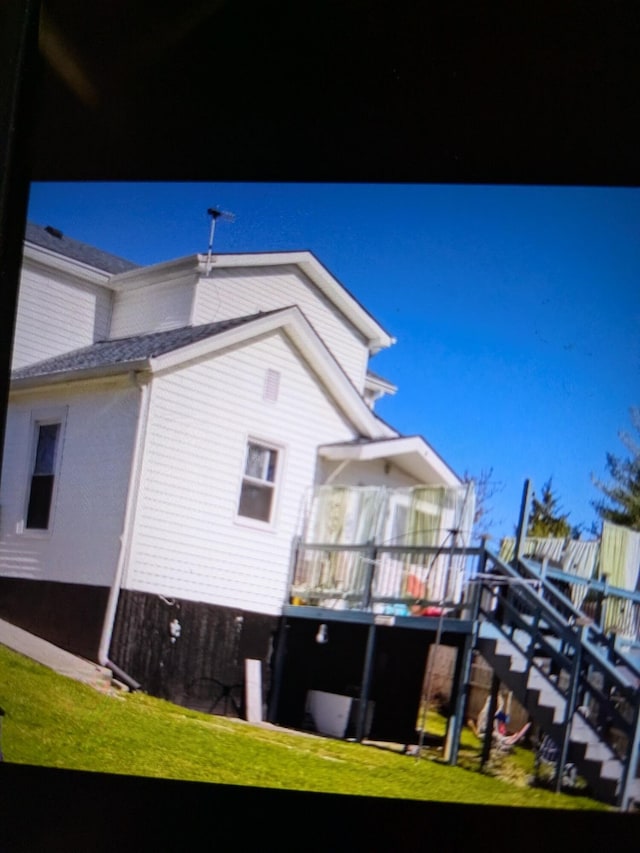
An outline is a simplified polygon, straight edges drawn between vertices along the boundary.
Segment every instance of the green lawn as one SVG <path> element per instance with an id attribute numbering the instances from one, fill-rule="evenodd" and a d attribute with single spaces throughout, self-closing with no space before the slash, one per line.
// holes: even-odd
<path id="1" fill-rule="evenodd" d="M 508 783 L 463 767 L 449 767 L 436 760 L 410 758 L 388 750 L 250 725 L 240 721 L 189 711 L 143 694 L 103 695 L 88 687 L 64 678 L 0 645 L 0 705 L 5 709 L 2 742 L 6 762 L 123 774 L 334 793 L 465 803 L 554 808 L 603 809 L 602 805 L 585 798 L 552 794 L 548 791 Z M 471 733 L 464 734 L 462 760 L 471 768 L 478 744 Z M 430 715 L 427 729 L 433 732 L 439 721 Z"/>

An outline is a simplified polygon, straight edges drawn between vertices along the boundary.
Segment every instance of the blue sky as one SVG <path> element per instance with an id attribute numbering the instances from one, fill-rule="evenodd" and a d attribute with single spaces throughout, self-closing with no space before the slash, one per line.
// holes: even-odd
<path id="1" fill-rule="evenodd" d="M 399 342 L 373 359 L 370 367 L 399 386 L 398 394 L 380 401 L 378 413 L 405 434 L 421 433 L 459 474 L 493 468 L 493 479 L 504 487 L 492 500 L 493 535 L 512 534 L 526 477 L 539 489 L 549 476 L 571 523 L 589 526 L 596 517 L 589 502 L 599 497 L 589 474 L 605 477 L 605 452 L 625 454 L 617 431 L 629 428 L 629 407 L 640 404 L 640 189 L 620 188 L 514 187 L 419 185 L 181 183 L 42 183 L 32 185 L 28 218 L 42 225 L 53 225 L 68 235 L 145 265 L 206 250 L 209 230 L 207 208 L 213 205 L 234 212 L 236 221 L 217 225 L 215 247 L 220 252 L 310 249 Z"/>

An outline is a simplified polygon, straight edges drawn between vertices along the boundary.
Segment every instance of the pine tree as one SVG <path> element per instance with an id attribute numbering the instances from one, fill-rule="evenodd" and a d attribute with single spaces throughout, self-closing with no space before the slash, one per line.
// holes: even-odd
<path id="1" fill-rule="evenodd" d="M 606 467 L 612 481 L 612 484 L 605 484 L 592 474 L 592 482 L 608 498 L 591 502 L 600 518 L 635 530 L 640 531 L 640 446 L 627 431 L 620 431 L 619 438 L 631 454 L 629 458 L 618 457 L 611 453 L 606 453 Z M 640 435 L 640 408 L 634 406 L 630 411 L 633 427 Z"/>
<path id="2" fill-rule="evenodd" d="M 556 537 L 560 538 L 569 536 L 573 531 L 567 520 L 569 513 L 561 513 L 558 498 L 554 495 L 552 487 L 552 477 L 542 487 L 540 499 L 534 494 L 532 502 L 532 508 L 528 519 L 527 536 L 544 538 L 551 537 Z"/>

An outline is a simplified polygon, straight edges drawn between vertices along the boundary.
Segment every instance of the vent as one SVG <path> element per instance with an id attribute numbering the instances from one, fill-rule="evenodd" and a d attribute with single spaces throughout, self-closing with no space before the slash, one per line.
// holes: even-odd
<path id="1" fill-rule="evenodd" d="M 51 235 L 59 239 L 62 239 L 64 233 L 58 229 L 57 229 L 52 226 L 47 225 L 44 230 Z"/>
<path id="2" fill-rule="evenodd" d="M 278 398 L 280 379 L 280 374 L 278 371 L 271 369 L 266 370 L 263 394 L 263 400 L 271 402 L 276 402 Z"/>

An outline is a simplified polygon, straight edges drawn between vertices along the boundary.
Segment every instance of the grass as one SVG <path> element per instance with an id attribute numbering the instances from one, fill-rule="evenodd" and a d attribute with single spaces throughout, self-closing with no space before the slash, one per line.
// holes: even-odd
<path id="1" fill-rule="evenodd" d="M 419 761 L 392 751 L 249 724 L 238 721 L 191 711 L 142 694 L 106 695 L 58 675 L 0 645 L 0 704 L 5 710 L 2 735 L 6 762 L 131 775 L 333 793 L 476 804 L 575 809 L 606 809 L 602 805 L 586 798 L 551 794 L 545 790 L 520 787 L 462 767 L 450 767 L 437 760 L 437 752 Z M 477 751 L 477 741 L 469 731 L 464 733 L 461 757 Z M 442 724 L 435 715 L 430 715 L 427 730 Z"/>

